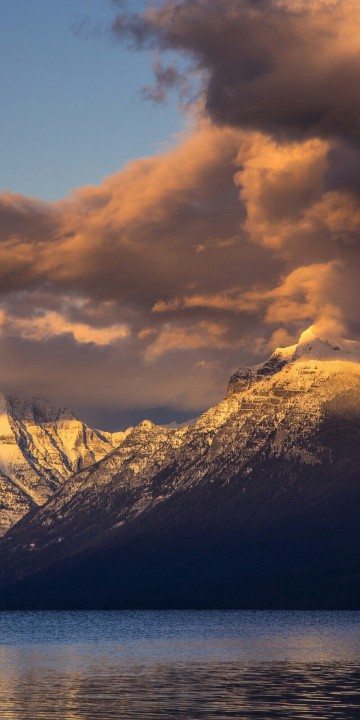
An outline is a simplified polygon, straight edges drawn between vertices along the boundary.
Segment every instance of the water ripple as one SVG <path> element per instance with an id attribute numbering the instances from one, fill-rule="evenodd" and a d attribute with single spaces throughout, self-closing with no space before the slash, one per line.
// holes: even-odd
<path id="1" fill-rule="evenodd" d="M 0 720 L 202 720 L 273 720 L 359 720 L 360 713 L 360 616 L 356 613 L 4 613 L 0 615 Z"/>

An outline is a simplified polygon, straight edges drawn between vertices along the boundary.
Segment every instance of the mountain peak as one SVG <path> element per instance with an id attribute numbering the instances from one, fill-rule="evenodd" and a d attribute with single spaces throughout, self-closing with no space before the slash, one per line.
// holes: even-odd
<path id="1" fill-rule="evenodd" d="M 6 401 L 9 412 L 16 421 L 21 422 L 27 422 L 39 425 L 49 423 L 55 423 L 59 421 L 71 421 L 75 420 L 75 416 L 69 408 L 63 407 L 59 407 L 40 397 L 36 397 L 24 398 L 11 395 L 6 397 Z"/>
<path id="2" fill-rule="evenodd" d="M 231 376 L 228 391 L 231 394 L 243 391 L 259 381 L 280 372 L 284 366 L 298 362 L 315 361 L 326 361 L 329 368 L 329 363 L 338 361 L 345 362 L 360 363 L 360 342 L 342 338 L 336 339 L 332 336 L 330 340 L 320 336 L 316 330 L 316 326 L 312 325 L 302 332 L 297 343 L 289 346 L 276 348 L 270 357 L 263 363 L 248 367 L 241 367 Z"/>
<path id="3" fill-rule="evenodd" d="M 74 473 L 93 464 L 110 453 L 124 441 L 128 433 L 104 433 L 90 428 L 84 423 L 76 418 L 70 409 L 52 404 L 41 398 L 28 398 L 12 396 L 0 392 L 0 494 L 1 498 L 0 517 L 0 536 L 33 507 L 43 505 L 58 487 L 62 483 Z"/>
<path id="4" fill-rule="evenodd" d="M 277 348 L 272 355 L 271 358 L 281 359 L 287 363 L 299 360 L 328 360 L 339 361 L 360 362 L 360 342 L 341 338 L 334 338 L 328 339 L 320 336 L 316 331 L 316 327 L 312 325 L 301 334 L 299 340 L 296 344 L 282 348 Z"/>

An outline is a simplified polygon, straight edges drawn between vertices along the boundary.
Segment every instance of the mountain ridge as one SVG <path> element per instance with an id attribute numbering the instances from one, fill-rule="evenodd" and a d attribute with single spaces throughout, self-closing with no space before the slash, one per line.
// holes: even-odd
<path id="1" fill-rule="evenodd" d="M 24 399 L 9 395 L 0 394 L 0 491 L 1 495 L 0 518 L 0 534 L 4 533 L 25 514 L 31 509 L 43 505 L 64 480 L 80 469 L 92 464 L 110 452 L 126 438 L 126 432 L 113 434 L 91 429 L 84 423 L 76 418 L 71 410 L 53 405 L 41 398 Z"/>
<path id="2" fill-rule="evenodd" d="M 299 572 L 311 577 L 312 586 L 306 589 L 310 606 L 315 600 L 317 564 L 331 572 L 331 556 L 336 557 L 338 575 L 342 547 L 345 569 L 360 560 L 356 538 L 360 489 L 360 356 L 360 344 L 353 341 L 330 342 L 316 336 L 310 328 L 293 347 L 277 349 L 267 361 L 254 367 L 240 369 L 231 377 L 226 398 L 198 418 L 195 423 L 179 429 L 165 428 L 146 421 L 129 433 L 120 447 L 96 464 L 68 478 L 40 510 L 32 510 L 0 543 L 0 580 L 3 586 L 28 587 L 35 607 L 38 592 L 52 606 L 63 603 L 76 606 L 135 606 L 140 600 L 147 606 L 206 603 L 207 594 L 223 607 L 224 597 L 216 599 L 216 582 L 233 588 L 228 598 L 234 606 L 243 606 L 246 597 L 261 605 L 259 585 L 266 583 L 274 604 L 278 593 L 270 578 L 283 570 L 291 587 L 296 587 L 296 556 Z M 108 567 L 108 577 L 102 590 L 93 582 L 103 567 Z M 175 593 L 183 573 L 189 585 L 186 597 Z M 54 594 L 51 586 L 58 571 L 64 585 Z M 113 587 L 106 552 L 115 557 Z M 339 548 L 330 533 L 331 523 L 338 532 Z M 278 556 L 278 569 L 273 567 L 272 545 Z M 347 529 L 346 515 L 353 518 Z M 296 526 L 299 538 L 292 533 Z"/>

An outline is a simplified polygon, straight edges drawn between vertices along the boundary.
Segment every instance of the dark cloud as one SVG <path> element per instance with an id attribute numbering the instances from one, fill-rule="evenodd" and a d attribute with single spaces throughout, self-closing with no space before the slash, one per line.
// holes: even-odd
<path id="1" fill-rule="evenodd" d="M 174 64 L 170 65 L 164 66 L 160 58 L 156 57 L 153 61 L 153 71 L 155 79 L 155 83 L 152 85 L 145 85 L 142 89 L 142 95 L 144 99 L 149 100 L 155 103 L 165 103 L 167 100 L 169 91 L 175 88 L 180 89 L 181 93 L 184 93 L 186 84 L 183 76 Z"/>
<path id="2" fill-rule="evenodd" d="M 332 148 L 329 153 L 328 158 L 328 169 L 325 179 L 326 188 L 329 190 L 339 190 L 352 193 L 359 198 L 360 196 L 360 147 L 352 143 L 342 143 Z"/>
<path id="3" fill-rule="evenodd" d="M 22 241 L 34 243 L 46 242 L 50 236 L 55 237 L 59 224 L 59 220 L 56 206 L 30 198 L 26 198 L 20 195 L 12 193 L 4 193 L 0 195 L 0 242 L 8 241 L 11 238 L 21 237 Z"/>
<path id="4" fill-rule="evenodd" d="M 212 119 L 218 123 L 268 132 L 279 138 L 338 137 L 360 140 L 360 54 L 359 26 L 360 8 L 357 0 L 194 0 L 166 0 L 157 5 L 149 3 L 149 9 L 142 14 L 119 13 L 112 27 L 117 35 L 130 41 L 133 46 L 178 51 L 193 58 L 195 65 L 203 70 L 206 107 Z"/>

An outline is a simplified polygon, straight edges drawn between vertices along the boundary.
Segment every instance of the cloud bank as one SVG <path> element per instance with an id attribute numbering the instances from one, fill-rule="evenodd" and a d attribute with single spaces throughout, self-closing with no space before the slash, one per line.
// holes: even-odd
<path id="1" fill-rule="evenodd" d="M 221 0 L 170 0 L 150 5 L 141 16 L 119 11 L 114 20 L 113 35 L 137 48 L 149 47 L 155 53 L 177 53 L 190 64 L 200 91 L 193 104 L 194 128 L 163 153 L 133 162 L 99 186 L 83 188 L 59 203 L 48 203 L 7 193 L 0 196 L 0 382 L 6 391 L 28 391 L 61 397 L 100 424 L 131 421 L 135 413 L 167 416 L 197 412 L 222 396 L 230 370 L 243 362 L 259 361 L 275 345 L 293 342 L 300 331 L 315 321 L 321 333 L 359 336 L 360 190 L 360 37 L 358 31 L 360 8 L 351 0 Z M 155 86 L 144 93 L 157 102 L 165 99 L 167 89 L 178 85 L 183 102 L 186 84 L 173 59 L 154 62 Z"/>

